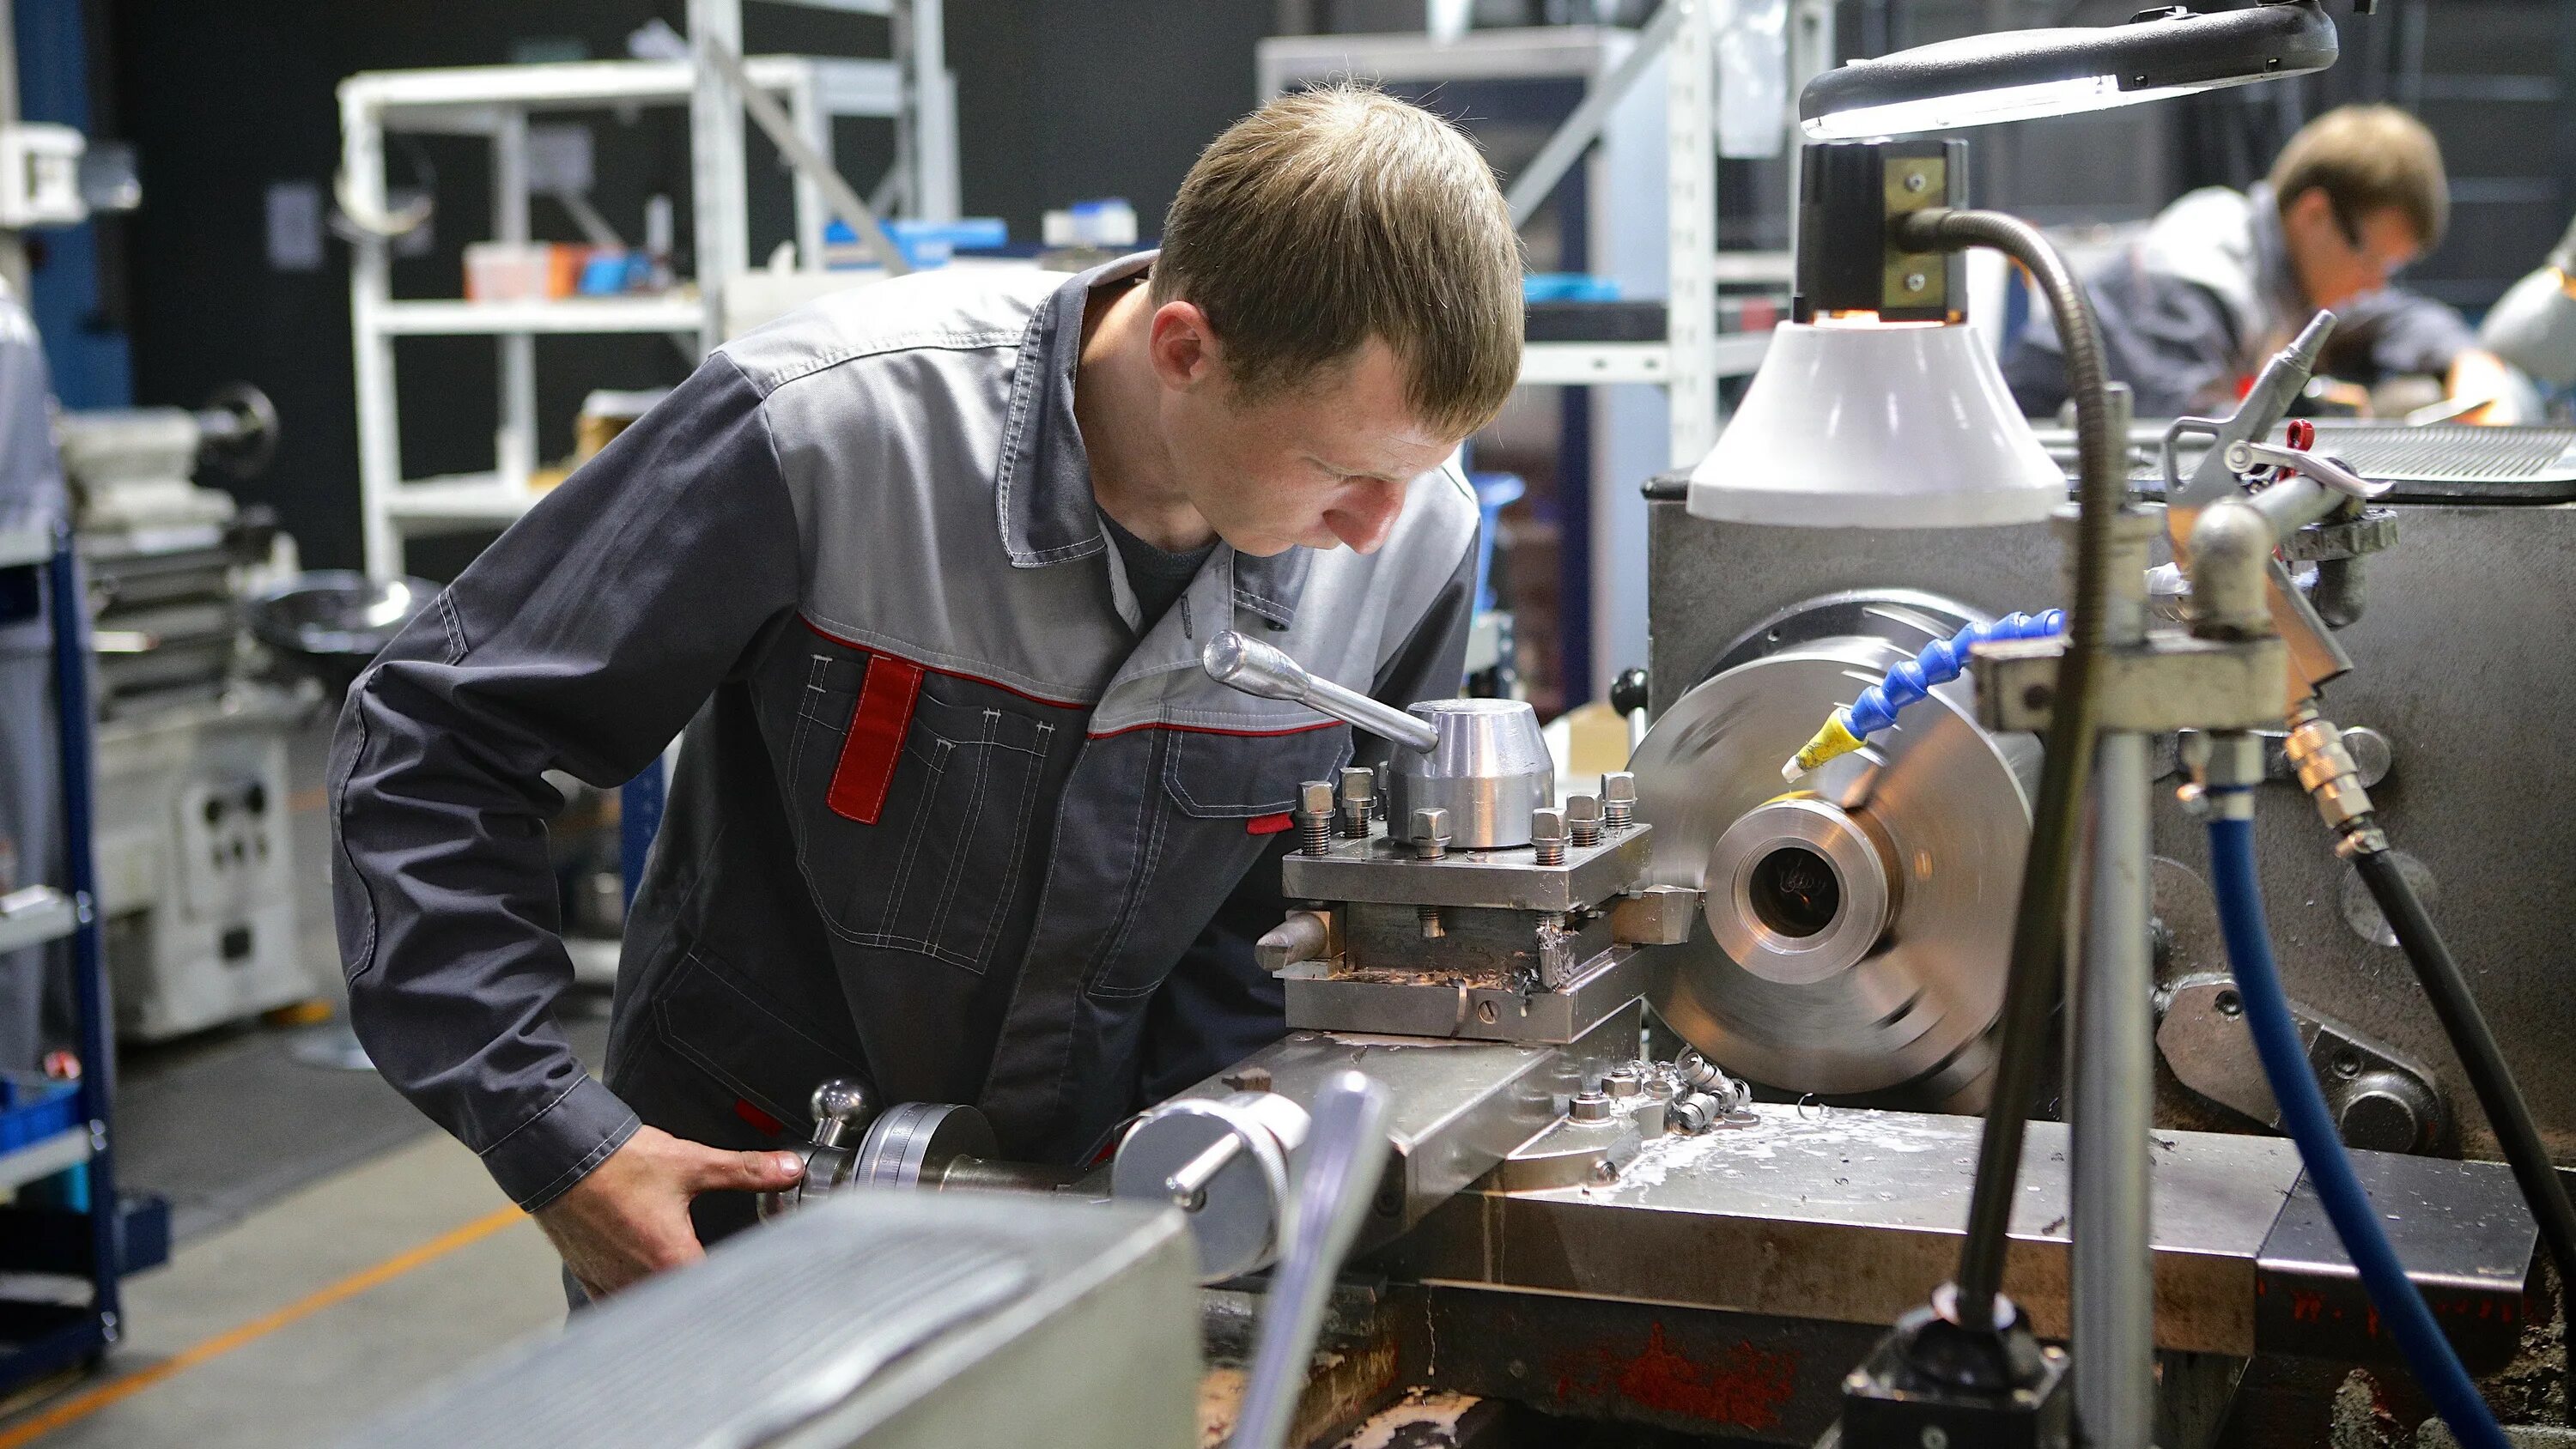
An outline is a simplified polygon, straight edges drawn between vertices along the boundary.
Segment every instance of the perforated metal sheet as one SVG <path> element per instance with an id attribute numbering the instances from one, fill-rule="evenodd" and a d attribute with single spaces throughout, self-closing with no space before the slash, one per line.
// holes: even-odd
<path id="1" fill-rule="evenodd" d="M 2335 425 L 2320 425 L 2318 447 L 2339 457 L 2365 477 L 2406 482 L 2576 482 L 2576 428 L 2552 427 L 2492 428 L 2451 423 L 2412 427 L 2377 424 Z"/>

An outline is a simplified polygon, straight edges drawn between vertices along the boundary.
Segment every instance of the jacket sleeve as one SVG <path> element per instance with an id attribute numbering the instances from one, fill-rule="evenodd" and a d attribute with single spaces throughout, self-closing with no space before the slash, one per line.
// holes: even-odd
<path id="1" fill-rule="evenodd" d="M 2337 326 L 2327 345 L 2326 370 L 2369 387 L 2391 377 L 2415 375 L 2444 376 L 2461 353 L 2479 344 L 2460 312 L 2437 300 L 2399 288 L 2387 288 L 2349 302 L 2339 313 Z"/>
<path id="2" fill-rule="evenodd" d="M 2211 291 L 2186 279 L 2150 272 L 2126 259 L 2087 283 L 2109 380 L 2130 384 L 2136 417 L 2166 417 L 2224 407 L 2233 390 L 2238 337 L 2224 305 Z M 2036 306 L 2025 330 L 2007 342 L 2001 361 L 2008 387 L 2026 417 L 2054 417 L 2070 396 L 2062 345 L 2045 304 Z"/>
<path id="3" fill-rule="evenodd" d="M 600 1163 L 637 1130 L 637 1117 L 575 1058 L 552 1013 L 571 976 L 546 849 L 546 822 L 564 803 L 540 776 L 550 769 L 608 788 L 648 768 L 769 623 L 792 610 L 801 590 L 797 525 L 756 389 L 721 353 L 505 533 L 396 638 L 350 690 L 333 749 L 334 904 L 355 1029 L 383 1075 L 421 1110 L 478 1153 L 501 1187 L 524 1208 L 542 1207 Z"/>

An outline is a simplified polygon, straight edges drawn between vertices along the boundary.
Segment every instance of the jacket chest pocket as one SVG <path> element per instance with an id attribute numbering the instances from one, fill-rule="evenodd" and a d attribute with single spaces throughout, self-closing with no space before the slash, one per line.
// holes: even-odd
<path id="1" fill-rule="evenodd" d="M 1174 730 L 1166 740 L 1159 781 L 1162 808 L 1149 812 L 1139 860 L 1118 930 L 1088 979 L 1085 989 L 1095 998 L 1139 997 L 1156 990 L 1266 849 L 1288 830 L 1300 782 L 1331 777 L 1351 757 L 1351 730 L 1336 724 L 1311 730 L 1253 736 Z"/>
<path id="2" fill-rule="evenodd" d="M 934 674 L 888 655 L 845 657 L 813 653 L 792 732 L 785 774 L 799 863 L 821 917 L 836 935 L 856 945 L 910 951 L 981 974 L 1012 908 L 1026 885 L 1027 858 L 1049 758 L 1062 726 L 1003 703 L 1011 697 L 988 686 Z"/>

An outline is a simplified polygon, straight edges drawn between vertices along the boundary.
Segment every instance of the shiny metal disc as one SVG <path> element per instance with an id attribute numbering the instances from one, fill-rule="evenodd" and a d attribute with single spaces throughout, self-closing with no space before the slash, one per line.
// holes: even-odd
<path id="1" fill-rule="evenodd" d="M 1778 651 L 1729 668 L 1684 694 L 1657 722 L 1633 757 L 1641 816 L 1654 826 L 1653 880 L 1707 891 L 1704 926 L 1687 946 L 1664 948 L 1653 1005 L 1675 1030 L 1723 1067 L 1782 1090 L 1847 1096 L 1917 1083 L 1954 1102 L 1972 1100 L 1988 1064 L 1982 1039 L 2000 1011 L 2039 749 L 2029 736 L 1992 736 L 1974 724 L 1967 680 L 1938 688 L 1863 752 L 1832 763 L 1790 789 L 1778 771 L 1835 706 L 1847 704 L 1944 624 L 1900 609 L 1871 623 L 1873 633 L 1801 638 L 1798 629 L 1774 630 Z"/>
<path id="2" fill-rule="evenodd" d="M 956 1104 L 914 1102 L 891 1107 L 871 1125 L 859 1147 L 850 1173 L 850 1185 L 864 1187 L 919 1187 L 926 1182 L 935 1187 L 941 1174 L 959 1157 L 992 1158 L 997 1154 L 996 1140 L 987 1119 L 975 1107 Z"/>

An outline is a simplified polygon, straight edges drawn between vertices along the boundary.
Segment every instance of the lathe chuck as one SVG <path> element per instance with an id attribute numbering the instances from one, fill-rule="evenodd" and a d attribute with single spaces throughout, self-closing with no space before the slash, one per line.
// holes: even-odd
<path id="1" fill-rule="evenodd" d="M 1862 752 L 1833 762 L 1784 790 L 1779 769 L 1826 717 L 1923 645 L 1978 618 L 1962 606 L 1923 594 L 1884 592 L 1817 599 L 1767 621 L 1723 653 L 1709 675 L 1660 716 L 1632 759 L 1642 817 L 1654 826 L 1652 880 L 1704 891 L 1704 926 L 1687 945 L 1662 948 L 1652 1002 L 1667 1023 L 1713 1061 L 1775 1089 L 1843 1096 L 1908 1086 L 1952 1107 L 1979 1107 L 1990 1059 L 1985 1039 L 2000 1010 L 2039 750 L 2030 736 L 1989 734 L 1974 722 L 1969 680 L 1938 686 Z"/>

